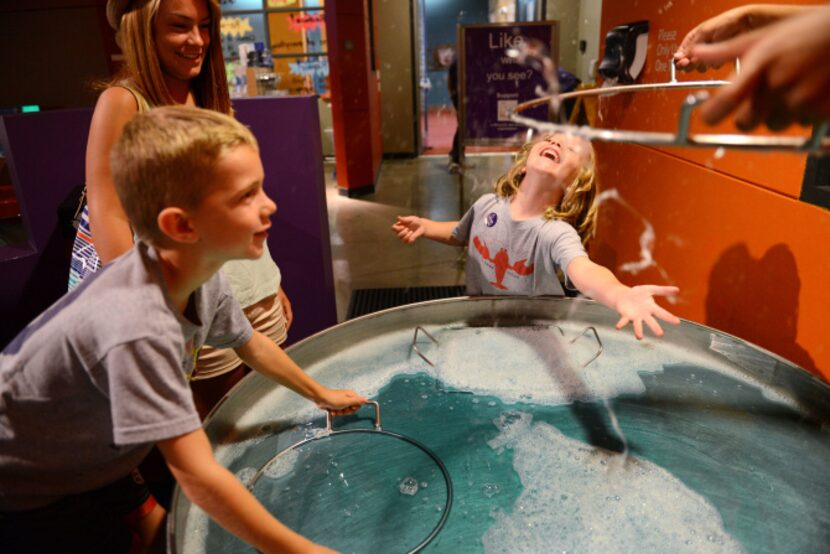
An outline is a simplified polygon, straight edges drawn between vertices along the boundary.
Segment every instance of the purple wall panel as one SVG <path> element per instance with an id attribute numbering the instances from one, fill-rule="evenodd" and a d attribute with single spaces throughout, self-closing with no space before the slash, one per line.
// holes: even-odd
<path id="1" fill-rule="evenodd" d="M 322 153 L 316 97 L 246 99 L 235 102 L 238 119 L 250 127 L 260 143 L 266 176 L 265 189 L 279 206 L 269 238 L 269 247 L 283 274 L 283 283 L 295 309 L 295 320 L 288 338 L 294 342 L 337 323 L 322 161 Z M 71 240 L 64 237 L 58 227 L 57 208 L 74 187 L 84 182 L 84 154 L 92 110 L 84 109 L 5 116 L 0 119 L 0 136 L 29 237 L 29 245 L 15 248 L 0 247 L 0 348 L 8 343 L 19 330 L 66 291 Z"/>
<path id="2" fill-rule="evenodd" d="M 71 246 L 71 240 L 62 234 L 58 226 L 57 208 L 73 189 L 84 182 L 84 159 L 87 136 L 91 118 L 91 109 L 79 109 L 4 116 L 0 122 L 0 135 L 12 181 L 28 235 L 28 244 L 20 248 L 0 247 L 0 345 L 4 346 L 32 319 L 66 292 Z"/>
<path id="3" fill-rule="evenodd" d="M 337 323 L 328 221 L 317 98 L 310 96 L 241 99 L 234 102 L 237 119 L 250 127 L 260 144 L 265 173 L 265 190 L 278 205 L 278 210 L 272 219 L 272 227 L 268 241 L 270 252 L 282 271 L 284 289 L 292 303 L 295 319 L 289 334 L 289 342 L 294 342 Z"/>

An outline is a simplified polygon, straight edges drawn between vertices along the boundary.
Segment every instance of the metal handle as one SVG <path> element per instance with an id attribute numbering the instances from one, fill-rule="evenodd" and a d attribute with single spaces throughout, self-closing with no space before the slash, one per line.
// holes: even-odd
<path id="1" fill-rule="evenodd" d="M 381 416 L 379 402 L 370 400 L 365 403 L 370 404 L 374 406 L 375 412 L 374 430 L 381 430 Z M 330 434 L 333 430 L 333 416 L 330 411 L 327 410 L 326 413 L 327 426 L 327 430 Z"/>
<path id="2" fill-rule="evenodd" d="M 603 345 L 596 329 L 594 326 L 588 326 L 578 335 L 569 342 L 572 344 L 585 335 L 588 331 L 592 332 L 597 342 L 599 348 L 592 358 L 589 361 L 582 365 L 582 369 L 588 366 L 600 356 L 603 351 Z"/>
<path id="3" fill-rule="evenodd" d="M 569 341 L 568 344 L 572 344 L 581 338 L 590 331 L 593 333 L 598 345 L 598 351 L 581 367 L 585 368 L 598 358 L 602 353 L 604 347 L 596 329 L 594 326 L 588 326 L 582 330 L 579 334 Z M 563 338 L 565 335 L 563 330 L 559 325 L 549 325 L 549 328 L 558 330 Z"/>
<path id="4" fill-rule="evenodd" d="M 436 345 L 440 343 L 427 331 L 421 326 L 416 326 L 412 342 L 411 347 L 427 364 L 434 368 L 435 364 L 431 361 L 422 353 L 421 353 L 416 344 L 418 336 L 418 332 L 420 331 L 424 333 L 428 337 L 436 344 Z"/>

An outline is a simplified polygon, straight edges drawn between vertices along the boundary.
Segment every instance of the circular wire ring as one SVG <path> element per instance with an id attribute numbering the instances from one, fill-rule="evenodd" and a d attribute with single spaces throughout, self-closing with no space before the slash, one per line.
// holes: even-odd
<path id="1" fill-rule="evenodd" d="M 430 449 L 415 439 L 376 427 L 372 429 L 348 429 L 335 431 L 322 435 L 308 438 L 298 442 L 286 448 L 274 456 L 259 469 L 248 485 L 248 489 L 252 491 L 256 483 L 270 465 L 276 460 L 288 452 L 312 442 L 352 433 L 380 434 L 402 440 L 418 448 L 429 456 L 439 468 L 446 484 L 447 498 L 441 516 L 432 531 L 419 543 L 407 552 L 407 554 L 417 553 L 427 546 L 438 534 L 443 528 L 449 516 L 453 499 L 453 489 L 451 477 L 443 461 Z"/>

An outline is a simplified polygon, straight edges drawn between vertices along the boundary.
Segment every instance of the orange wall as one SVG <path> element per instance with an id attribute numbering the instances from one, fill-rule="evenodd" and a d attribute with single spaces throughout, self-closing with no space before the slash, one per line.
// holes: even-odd
<path id="1" fill-rule="evenodd" d="M 369 6 L 366 0 L 327 0 L 325 13 L 327 30 L 333 126 L 338 187 L 345 194 L 372 192 L 382 159 L 379 87 L 377 72 L 371 68 L 371 54 L 369 39 Z"/>
<path id="2" fill-rule="evenodd" d="M 673 309 L 679 316 L 715 327 L 767 348 L 830 381 L 830 349 L 827 344 L 830 315 L 830 211 L 798 201 L 805 164 L 805 155 L 744 153 L 728 149 L 722 157 L 709 149 L 675 149 L 596 143 L 601 190 L 617 189 L 627 205 L 612 200 L 602 205 L 597 239 L 592 246 L 593 257 L 629 284 L 666 283 L 679 285 L 682 293 Z M 706 2 L 641 0 L 637 2 L 603 2 L 602 35 L 618 24 L 646 19 L 650 24 L 647 64 L 638 82 L 664 82 L 669 80 L 668 64 L 675 47 L 696 22 L 741 3 L 732 1 Z M 603 98 L 600 103 L 600 125 L 609 128 L 675 131 L 680 102 L 690 91 L 674 91 L 670 93 L 644 93 Z M 656 264 L 636 274 L 621 270 L 623 264 L 640 259 L 638 239 L 645 228 L 644 218 L 653 226 L 655 234 L 653 253 Z M 711 129 L 695 122 L 691 132 L 737 132 L 730 122 Z M 728 68 L 716 72 L 678 76 L 679 80 L 727 77 Z M 790 134 L 805 134 L 805 130 L 793 129 Z"/>

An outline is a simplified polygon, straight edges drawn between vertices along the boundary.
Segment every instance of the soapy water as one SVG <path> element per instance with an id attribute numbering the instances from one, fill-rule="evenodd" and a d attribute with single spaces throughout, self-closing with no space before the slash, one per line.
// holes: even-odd
<path id="1" fill-rule="evenodd" d="M 293 470 L 299 458 L 299 451 L 295 449 L 291 449 L 286 451 L 266 465 L 262 473 L 269 478 L 274 479 L 278 479 L 286 475 Z"/>
<path id="2" fill-rule="evenodd" d="M 436 366 L 431 367 L 410 351 L 412 331 L 400 331 L 373 337 L 308 367 L 327 386 L 353 388 L 382 401 L 384 428 L 410 435 L 430 446 L 448 465 L 455 484 L 456 502 L 446 528 L 441 532 L 429 551 L 498 551 L 512 540 L 517 546 L 506 551 L 548 551 L 552 533 L 561 528 L 563 550 L 584 543 L 596 550 L 615 544 L 617 535 L 628 537 L 628 546 L 611 549 L 631 552 L 639 544 L 671 544 L 681 551 L 738 551 L 741 547 L 733 533 L 742 529 L 731 513 L 728 533 L 717 512 L 735 504 L 732 477 L 719 486 L 724 498 L 706 484 L 725 469 L 711 462 L 720 446 L 695 446 L 697 431 L 664 450 L 655 437 L 676 435 L 677 429 L 662 429 L 669 411 L 653 420 L 656 407 L 645 406 L 637 421 L 628 403 L 619 404 L 619 398 L 672 398 L 656 391 L 654 383 L 680 381 L 690 392 L 671 401 L 699 406 L 690 416 L 677 415 L 679 423 L 709 415 L 702 437 L 716 436 L 730 407 L 706 411 L 731 386 L 769 406 L 741 421 L 749 423 L 765 414 L 798 409 L 794 400 L 771 394 L 729 364 L 728 348 L 713 340 L 714 353 L 691 351 L 661 340 L 636 341 L 626 333 L 601 331 L 604 353 L 584 368 L 596 352 L 596 343 L 586 337 L 571 343 L 584 327 L 577 322 L 557 322 L 563 332 L 551 326 L 475 328 L 458 325 L 426 327 L 439 342 L 419 345 Z M 312 432 L 307 423 L 313 420 L 319 432 L 320 412 L 283 389 L 277 389 L 252 406 L 237 423 L 238 427 L 279 429 L 281 435 L 301 437 Z M 812 493 L 775 477 L 763 476 L 751 489 L 753 502 L 740 510 L 778 510 L 775 519 L 810 511 L 791 508 L 793 500 Z M 251 452 L 264 447 L 273 457 L 273 433 L 267 442 L 223 440 L 216 450 L 217 458 L 234 471 L 251 467 Z M 785 459 L 806 439 L 788 428 L 778 432 L 762 426 L 745 434 L 756 442 L 767 435 L 781 455 L 780 467 L 789 467 Z M 188 552 L 212 551 L 217 530 L 193 507 L 187 525 L 188 536 L 200 537 L 188 546 Z M 436 499 L 420 486 L 416 497 L 434 512 Z M 625 460 L 618 439 L 624 429 L 633 447 Z M 604 403 L 618 410 L 620 432 L 614 429 Z M 790 488 L 798 493 L 786 493 L 790 508 L 777 508 L 780 494 Z M 741 532 L 740 541 L 752 544 L 755 528 Z M 554 495 L 553 487 L 572 490 L 567 499 Z M 400 481 L 411 474 L 399 473 L 393 494 L 401 496 Z M 826 455 L 819 448 L 805 457 L 804 463 L 813 466 L 807 458 Z M 686 395 L 708 391 L 707 396 L 695 401 Z M 330 480 L 347 490 L 335 471 Z M 807 532 L 801 546 L 817 539 Z M 745 475 L 765 475 L 757 470 L 745 469 Z M 731 438 L 714 443 L 728 445 L 736 441 Z M 506 469 L 518 476 L 513 484 Z M 753 551 L 767 552 L 755 542 Z M 555 417 L 538 415 L 554 410 Z M 607 536 L 597 529 L 608 525 Z M 781 532 L 764 529 L 771 537 Z M 776 544 L 770 537 L 756 539 Z"/>
<path id="3" fill-rule="evenodd" d="M 744 548 L 724 530 L 720 515 L 707 501 L 660 467 L 633 456 L 623 465 L 617 463 L 617 457 L 565 436 L 554 427 L 543 423 L 532 424 L 532 415 L 514 412 L 503 415 L 495 422 L 503 431 L 488 444 L 497 451 L 508 449 L 513 451 L 514 465 L 524 487 L 511 512 L 497 511 L 493 514 L 495 522 L 483 535 L 484 552 L 742 552 Z"/>
<path id="4" fill-rule="evenodd" d="M 715 551 L 738 552 L 743 550 L 723 529 L 719 514 L 703 499 L 659 467 L 633 457 L 627 464 L 618 464 L 618 458 L 567 437 L 555 428 L 544 423 L 532 425 L 530 414 L 512 414 L 510 423 L 497 422 L 504 431 L 489 444 L 496 450 L 511 448 L 514 454 L 514 466 L 526 485 L 511 514 L 495 513 L 496 522 L 484 536 L 485 552 L 537 551 L 544 545 L 555 551 L 660 551 L 685 552 Z M 608 534 L 606 521 L 615 521 L 614 532 Z"/>
<path id="5" fill-rule="evenodd" d="M 441 381 L 448 388 L 496 397 L 505 402 L 523 402 L 545 405 L 562 405 L 577 401 L 612 399 L 621 395 L 645 393 L 642 375 L 663 372 L 665 367 L 675 364 L 692 363 L 727 373 L 739 380 L 751 382 L 748 377 L 712 355 L 679 347 L 666 341 L 649 338 L 638 341 L 624 331 L 601 332 L 604 353 L 586 368 L 580 367 L 596 353 L 596 344 L 586 339 L 569 342 L 583 332 L 584 326 L 578 322 L 560 321 L 555 328 L 549 326 L 480 328 L 463 326 L 424 326 L 438 340 L 438 344 L 425 342 L 418 347 L 436 365 L 430 366 L 411 350 L 414 329 L 397 331 L 371 338 L 305 368 L 331 388 L 350 388 L 372 398 L 397 375 L 423 373 Z M 239 429 L 261 428 L 263 419 L 276 422 L 280 432 L 292 427 L 300 437 L 326 432 L 318 427 L 308 428 L 308 422 L 322 413 L 305 399 L 277 387 L 253 404 L 237 423 Z M 217 454 L 233 459 L 234 454 L 273 436 L 273 430 L 265 430 L 247 436 L 231 435 L 217 447 Z M 773 401 L 801 409 L 791 399 L 774 394 L 753 382 Z"/>
<path id="6" fill-rule="evenodd" d="M 401 482 L 399 486 L 400 493 L 406 495 L 411 496 L 415 496 L 418 492 L 419 488 L 419 484 L 416 478 L 410 477 L 405 477 Z"/>

